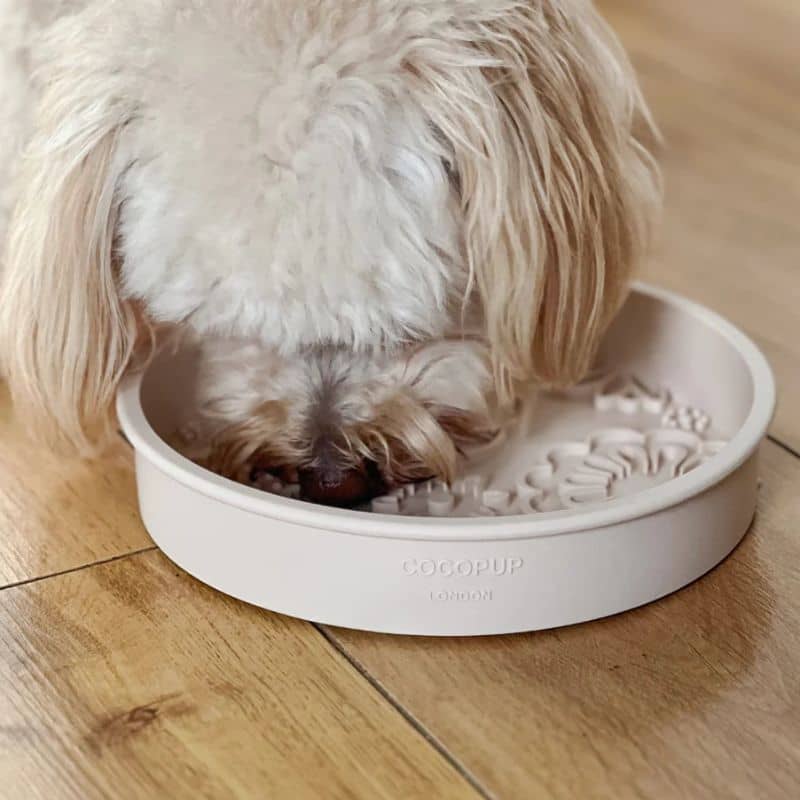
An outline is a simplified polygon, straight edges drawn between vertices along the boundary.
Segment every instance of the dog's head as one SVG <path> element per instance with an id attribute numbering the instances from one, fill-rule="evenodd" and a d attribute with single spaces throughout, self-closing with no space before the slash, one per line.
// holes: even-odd
<path id="1" fill-rule="evenodd" d="M 570 383 L 588 369 L 600 336 L 624 297 L 629 275 L 642 250 L 658 191 L 655 167 L 643 143 L 652 131 L 628 60 L 592 8 L 580 0 L 387 0 L 287 3 L 274 0 L 104 3 L 58 22 L 40 45 L 40 102 L 9 240 L 0 307 L 0 356 L 21 412 L 33 414 L 36 430 L 85 449 L 105 433 L 119 377 L 158 325 L 186 327 L 205 337 L 232 336 L 258 343 L 277 373 L 299 363 L 334 363 L 348 390 L 335 395 L 360 408 L 355 422 L 330 431 L 340 453 L 372 459 L 403 477 L 450 471 L 458 443 L 485 435 L 490 416 L 460 401 L 459 370 L 448 353 L 451 396 L 426 395 L 425 383 L 402 372 L 410 358 L 442 360 L 437 342 L 466 334 L 481 341 L 480 371 L 464 367 L 463 380 L 481 387 L 486 409 L 509 402 L 520 382 Z M 274 436 L 276 425 L 247 426 L 260 413 L 294 434 L 284 460 L 317 459 L 310 416 L 319 411 L 275 380 L 244 414 L 231 418 L 218 448 L 229 459 L 245 437 Z M 305 375 L 325 401 L 326 371 L 310 369 Z M 421 444 L 418 421 L 433 435 Z M 338 407 L 329 419 L 353 420 Z"/>

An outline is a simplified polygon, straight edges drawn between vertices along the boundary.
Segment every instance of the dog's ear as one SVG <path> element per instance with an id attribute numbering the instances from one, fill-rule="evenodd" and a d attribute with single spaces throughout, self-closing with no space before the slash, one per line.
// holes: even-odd
<path id="1" fill-rule="evenodd" d="M 471 13 L 453 23 L 452 40 L 459 48 L 443 47 L 444 57 L 427 55 L 411 68 L 423 84 L 428 114 L 450 148 L 465 221 L 465 245 L 472 282 L 481 299 L 498 382 L 504 394 L 517 379 L 535 378 L 548 385 L 564 385 L 580 379 L 591 365 L 601 335 L 625 296 L 629 276 L 647 241 L 650 223 L 660 198 L 659 173 L 644 143 L 658 140 L 631 68 L 615 37 L 587 3 L 562 0 L 507 3 L 475 4 Z"/>
<path id="2" fill-rule="evenodd" d="M 18 412 L 38 437 L 90 453 L 109 433 L 115 389 L 133 353 L 141 323 L 134 308 L 120 297 L 115 265 L 115 228 L 119 207 L 116 186 L 123 164 L 117 156 L 117 143 L 129 113 L 113 90 L 114 76 L 98 74 L 77 57 L 74 66 L 64 56 L 40 76 L 45 84 L 36 117 L 34 134 L 21 166 L 18 203 L 10 227 L 0 295 L 0 361 Z"/>

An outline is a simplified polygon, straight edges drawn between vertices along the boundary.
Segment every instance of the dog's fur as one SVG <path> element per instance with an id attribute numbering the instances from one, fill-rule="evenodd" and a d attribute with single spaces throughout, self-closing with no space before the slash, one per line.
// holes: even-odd
<path id="1" fill-rule="evenodd" d="M 241 478 L 253 462 L 301 467 L 375 460 L 389 481 L 452 473 L 460 447 L 489 435 L 522 383 L 565 384 L 580 378 L 589 366 L 599 339 L 624 297 L 630 274 L 643 252 L 658 196 L 658 172 L 646 147 L 654 133 L 626 55 L 591 6 L 582 0 L 69 0 L 0 0 L 8 42 L 0 42 L 0 112 L 13 123 L 0 137 L 0 240 L 11 204 L 0 299 L 0 359 L 19 410 L 30 416 L 36 432 L 87 452 L 107 435 L 115 387 L 132 360 L 145 359 L 160 329 L 179 329 L 207 342 L 200 415 L 212 467 Z"/>

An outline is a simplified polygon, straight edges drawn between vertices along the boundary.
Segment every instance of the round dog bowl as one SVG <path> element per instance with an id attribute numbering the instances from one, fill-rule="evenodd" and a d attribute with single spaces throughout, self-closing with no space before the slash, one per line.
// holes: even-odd
<path id="1" fill-rule="evenodd" d="M 579 387 L 562 394 L 532 396 L 512 427 L 493 444 L 471 455 L 463 474 L 451 486 L 435 481 L 394 491 L 362 511 L 325 508 L 293 498 L 294 488 L 277 482 L 266 490 L 236 484 L 199 467 L 166 443 L 191 417 L 195 352 L 161 354 L 144 373 L 128 376 L 118 396 L 119 421 L 135 450 L 140 511 L 149 533 L 167 556 L 198 579 L 230 595 L 272 610 L 321 623 L 392 633 L 439 635 L 471 635 L 516 632 L 559 626 L 597 618 L 644 604 L 686 585 L 719 563 L 743 537 L 753 517 L 757 490 L 756 457 L 774 408 L 774 381 L 764 357 L 747 337 L 713 312 L 663 290 L 638 285 L 606 336 L 595 373 Z"/>

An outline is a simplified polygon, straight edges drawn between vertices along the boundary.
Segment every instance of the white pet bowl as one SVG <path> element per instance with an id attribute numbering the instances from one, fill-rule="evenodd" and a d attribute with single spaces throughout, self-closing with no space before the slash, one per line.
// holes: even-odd
<path id="1" fill-rule="evenodd" d="M 135 449 L 140 511 L 148 531 L 167 556 L 198 579 L 233 596 L 269 609 L 321 623 L 392 633 L 440 635 L 477 635 L 542 629 L 602 617 L 646 603 L 688 584 L 721 561 L 743 537 L 753 516 L 757 493 L 756 454 L 774 408 L 774 383 L 768 364 L 751 340 L 711 311 L 661 290 L 638 285 L 606 338 L 597 374 L 576 389 L 562 395 L 533 398 L 516 427 L 495 444 L 474 455 L 464 476 L 451 486 L 434 483 L 408 488 L 373 502 L 372 511 L 331 509 L 236 484 L 198 467 L 164 442 L 191 417 L 193 353 L 160 356 L 144 374 L 127 377 L 118 397 L 118 413 L 124 431 Z M 273 491 L 292 495 L 293 487 L 274 485 Z"/>

